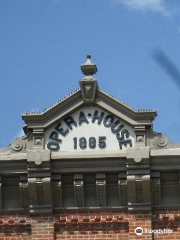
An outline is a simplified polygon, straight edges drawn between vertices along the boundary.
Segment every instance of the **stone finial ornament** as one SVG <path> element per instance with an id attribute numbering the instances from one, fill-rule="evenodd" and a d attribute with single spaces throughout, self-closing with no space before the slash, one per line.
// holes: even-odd
<path id="1" fill-rule="evenodd" d="M 91 55 L 87 55 L 87 61 L 83 64 L 81 66 L 81 70 L 85 76 L 80 82 L 80 85 L 82 94 L 82 98 L 84 102 L 84 103 L 88 104 L 89 103 L 93 103 L 95 100 L 96 91 L 98 87 L 98 86 L 97 82 L 93 76 L 97 71 L 97 69 L 96 64 L 92 63 L 91 62 Z"/>
<path id="2" fill-rule="evenodd" d="M 83 74 L 87 76 L 91 76 L 97 72 L 97 68 L 96 64 L 92 63 L 91 60 L 91 55 L 87 55 L 87 59 L 85 63 L 81 65 L 81 70 Z"/>

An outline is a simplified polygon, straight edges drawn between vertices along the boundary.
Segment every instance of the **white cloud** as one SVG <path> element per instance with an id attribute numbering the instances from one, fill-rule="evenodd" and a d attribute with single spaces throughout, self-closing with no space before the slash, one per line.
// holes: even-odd
<path id="1" fill-rule="evenodd" d="M 116 3 L 121 3 L 125 5 L 126 6 L 131 9 L 145 11 L 149 10 L 154 12 L 158 12 L 164 15 L 164 16 L 168 16 L 170 15 L 170 11 L 168 11 L 164 0 L 115 0 Z"/>

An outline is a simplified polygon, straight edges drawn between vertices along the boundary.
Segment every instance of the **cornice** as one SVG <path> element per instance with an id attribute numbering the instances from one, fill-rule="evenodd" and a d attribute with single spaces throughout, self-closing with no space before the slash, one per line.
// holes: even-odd
<path id="1" fill-rule="evenodd" d="M 106 103 L 114 107 L 119 110 L 122 114 L 124 114 L 130 118 L 137 121 L 140 120 L 142 121 L 140 122 L 147 120 L 150 122 L 152 122 L 155 118 L 157 115 L 157 114 L 156 110 L 146 109 L 148 110 L 136 110 L 132 108 L 124 103 L 115 98 L 104 91 L 99 89 L 97 92 L 97 97 L 99 97 L 99 99 L 103 99 Z"/>
<path id="2" fill-rule="evenodd" d="M 27 127 L 33 128 L 33 126 L 36 127 L 43 126 L 41 127 L 45 127 L 54 119 L 56 120 L 57 115 L 59 118 L 59 113 L 61 114 L 63 113 L 64 115 L 70 111 L 73 106 L 82 105 L 83 102 L 82 101 L 81 92 L 78 88 L 78 90 L 69 95 L 50 107 L 46 110 L 41 113 L 28 113 L 22 114 L 22 118 L 25 122 L 27 125 Z"/>
<path id="3" fill-rule="evenodd" d="M 43 128 L 45 129 L 55 123 L 59 120 L 66 115 L 71 113 L 79 108 L 87 105 L 87 103 L 83 101 L 82 91 L 79 89 L 74 92 L 56 103 L 41 113 L 30 113 L 22 114 L 22 119 L 25 121 L 27 128 Z M 136 125 L 151 125 L 151 123 L 155 118 L 157 114 L 155 110 L 140 110 L 136 111 L 108 94 L 101 90 L 97 88 L 94 104 L 110 112 L 112 112 L 126 122 L 133 126 Z"/>

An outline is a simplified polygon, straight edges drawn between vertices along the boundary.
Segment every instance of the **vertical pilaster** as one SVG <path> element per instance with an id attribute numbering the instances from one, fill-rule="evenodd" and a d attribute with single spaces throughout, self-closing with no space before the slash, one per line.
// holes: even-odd
<path id="1" fill-rule="evenodd" d="M 37 192 L 36 187 L 36 178 L 34 178 L 30 177 L 32 178 L 28 178 L 28 185 L 29 201 L 29 205 L 30 209 L 33 209 L 35 205 L 36 207 L 38 204 Z"/>
<path id="2" fill-rule="evenodd" d="M 43 206 L 44 204 L 44 199 L 45 201 L 44 195 L 44 191 L 42 182 L 42 178 L 36 178 L 36 186 L 37 196 L 38 206 Z"/>
<path id="3" fill-rule="evenodd" d="M 142 198 L 144 198 L 143 193 L 143 189 L 142 185 L 143 187 L 142 180 L 142 176 L 140 175 L 136 175 L 135 178 L 135 183 L 136 197 L 136 202 L 138 203 L 142 203 L 144 199 Z"/>
<path id="4" fill-rule="evenodd" d="M 149 210 L 151 209 L 151 205 L 150 184 L 150 174 L 149 153 L 149 147 L 134 147 L 136 148 L 131 148 L 127 149 L 127 178 L 128 200 L 128 206 L 129 210 Z"/>
<path id="5" fill-rule="evenodd" d="M 75 201 L 75 205 L 78 207 L 83 207 L 84 205 L 84 196 L 83 181 L 83 174 L 74 174 L 74 191 Z"/>
<path id="6" fill-rule="evenodd" d="M 51 213 L 52 211 L 52 200 L 51 185 L 51 181 L 50 160 L 50 152 L 47 150 L 30 150 L 28 153 L 28 183 L 29 203 L 30 213 L 40 213 L 44 212 L 47 213 Z"/>
<path id="7" fill-rule="evenodd" d="M 119 198 L 119 205 L 122 206 L 126 206 L 127 204 L 127 178 L 126 173 L 119 173 L 118 176 L 118 182 Z"/>
<path id="8" fill-rule="evenodd" d="M 127 183 L 128 199 L 128 208 L 131 208 L 132 207 L 135 202 L 136 204 L 136 195 L 135 180 L 135 176 L 133 175 L 128 175 L 127 178 Z"/>
<path id="9" fill-rule="evenodd" d="M 142 185 L 143 197 L 143 201 L 147 203 L 149 202 L 150 205 L 151 203 L 151 198 L 150 183 L 150 174 L 146 175 L 143 175 L 142 178 Z"/>
<path id="10" fill-rule="evenodd" d="M 97 196 L 97 200 L 98 206 L 106 206 L 106 177 L 105 173 L 97 173 L 96 176 L 96 186 Z"/>
<path id="11" fill-rule="evenodd" d="M 52 195 L 53 203 L 53 207 L 62 207 L 62 183 L 61 174 L 57 174 L 53 176 L 52 183 Z"/>
<path id="12" fill-rule="evenodd" d="M 160 172 L 158 171 L 153 171 L 151 174 L 151 188 L 152 198 L 151 196 L 152 200 L 152 205 L 161 205 L 161 187 Z"/>
<path id="13" fill-rule="evenodd" d="M 21 206 L 23 208 L 28 208 L 29 203 L 28 196 L 28 186 L 27 179 L 27 175 L 22 175 L 21 177 L 20 175 L 20 179 L 19 186 L 20 190 Z"/>

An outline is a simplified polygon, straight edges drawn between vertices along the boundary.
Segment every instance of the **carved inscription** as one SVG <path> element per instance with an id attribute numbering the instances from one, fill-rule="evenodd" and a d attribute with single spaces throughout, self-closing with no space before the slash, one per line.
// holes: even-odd
<path id="1" fill-rule="evenodd" d="M 61 147 L 65 138 L 67 137 L 69 133 L 78 128 L 80 132 L 83 126 L 87 126 L 91 125 L 92 129 L 96 125 L 100 126 L 102 130 L 102 128 L 110 129 L 111 134 L 115 136 L 120 150 L 123 147 L 132 147 L 132 141 L 129 131 L 124 124 L 113 115 L 100 110 L 93 109 L 93 111 L 87 112 L 82 110 L 78 112 L 76 118 L 72 115 L 66 117 L 54 126 L 52 130 L 49 132 L 48 136 L 47 149 L 54 151 L 61 151 Z M 90 133 L 88 137 L 86 133 L 82 136 L 75 135 L 68 143 L 71 147 L 71 149 L 77 150 L 81 150 L 90 149 L 88 150 L 97 149 L 104 149 L 108 147 L 108 141 L 109 136 L 99 134 L 99 136 L 94 136 Z"/>

